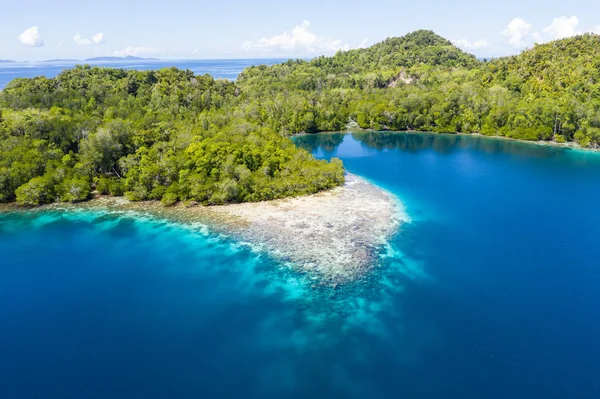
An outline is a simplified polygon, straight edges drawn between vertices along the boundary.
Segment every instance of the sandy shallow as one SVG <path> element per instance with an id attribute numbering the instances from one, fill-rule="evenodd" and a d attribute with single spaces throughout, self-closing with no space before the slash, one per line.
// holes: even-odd
<path id="1" fill-rule="evenodd" d="M 336 284 L 351 281 L 361 277 L 377 264 L 378 252 L 397 231 L 401 223 L 407 219 L 402 206 L 393 195 L 354 175 L 347 174 L 345 185 L 328 191 L 309 196 L 255 203 L 236 204 L 221 206 L 186 206 L 179 204 L 173 207 L 165 208 L 157 202 L 130 202 L 122 198 L 101 197 L 75 205 L 55 204 L 35 209 L 102 209 L 118 212 L 134 212 L 167 219 L 187 224 L 207 226 L 214 232 L 226 234 L 247 242 L 291 267 L 313 274 L 324 284 Z"/>
<path id="2" fill-rule="evenodd" d="M 335 282 L 341 282 L 355 278 L 361 275 L 376 263 L 377 252 L 397 230 L 404 218 L 401 206 L 391 194 L 353 175 L 347 175 L 345 186 L 336 189 L 310 196 L 258 203 L 251 203 L 214 207 L 209 208 L 210 212 L 229 220 L 233 227 L 239 223 L 237 233 L 244 239 L 261 245 L 274 256 L 295 266 L 318 274 L 325 279 Z"/>

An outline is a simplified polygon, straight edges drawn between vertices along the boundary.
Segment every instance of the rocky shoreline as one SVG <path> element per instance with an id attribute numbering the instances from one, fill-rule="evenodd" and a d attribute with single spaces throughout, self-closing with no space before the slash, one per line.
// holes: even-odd
<path id="1" fill-rule="evenodd" d="M 337 188 L 309 196 L 255 203 L 234 204 L 222 206 L 187 206 L 180 204 L 166 208 L 157 202 L 131 202 L 119 197 L 100 197 L 78 204 L 54 204 L 34 209 L 44 210 L 53 209 L 77 210 L 98 209 L 113 212 L 129 212 L 161 218 L 189 225 L 200 224 L 217 233 L 223 233 L 249 243 L 285 264 L 314 275 L 323 284 L 340 284 L 358 279 L 376 265 L 379 251 L 407 218 L 401 205 L 393 195 L 354 175 L 347 174 L 345 184 Z"/>

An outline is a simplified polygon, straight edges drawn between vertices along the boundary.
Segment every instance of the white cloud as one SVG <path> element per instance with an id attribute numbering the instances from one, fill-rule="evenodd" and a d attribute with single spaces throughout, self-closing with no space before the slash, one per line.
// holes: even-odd
<path id="1" fill-rule="evenodd" d="M 600 34 L 600 25 L 598 25 L 594 27 L 591 31 L 591 32 L 596 34 Z"/>
<path id="2" fill-rule="evenodd" d="M 517 47 L 524 47 L 526 44 L 524 40 L 529 33 L 532 27 L 532 25 L 526 21 L 519 18 L 514 18 L 508 25 L 506 29 L 501 32 L 504 36 L 509 36 L 509 42 L 512 46 Z"/>
<path id="3" fill-rule="evenodd" d="M 122 57 L 131 56 L 142 57 L 146 57 L 155 56 L 165 51 L 163 49 L 150 47 L 138 46 L 128 46 L 119 50 L 115 50 L 113 53 L 114 56 Z"/>
<path id="4" fill-rule="evenodd" d="M 79 34 L 75 34 L 73 37 L 73 40 L 79 45 L 87 45 L 92 44 L 91 40 L 88 39 Z"/>
<path id="5" fill-rule="evenodd" d="M 487 40 L 483 39 L 479 39 L 472 41 L 468 39 L 460 39 L 452 41 L 454 44 L 462 49 L 471 50 L 481 49 L 489 47 L 489 44 Z"/>
<path id="6" fill-rule="evenodd" d="M 551 24 L 542 31 L 549 35 L 553 39 L 562 39 L 580 34 L 582 33 L 576 30 L 579 23 L 577 16 L 568 17 L 564 16 L 560 16 L 562 17 L 554 18 Z"/>
<path id="7" fill-rule="evenodd" d="M 102 33 L 98 33 L 93 36 L 92 37 L 92 42 L 96 44 L 100 44 L 104 42 L 104 34 Z"/>
<path id="8" fill-rule="evenodd" d="M 37 25 L 27 29 L 19 35 L 19 39 L 22 44 L 26 46 L 35 47 L 40 47 L 44 46 L 44 42 L 39 34 Z"/>
<path id="9" fill-rule="evenodd" d="M 100 44 L 104 42 L 104 34 L 102 33 L 98 33 L 94 35 L 90 38 L 88 38 L 78 33 L 73 36 L 73 40 L 79 45 L 83 45 Z"/>
<path id="10" fill-rule="evenodd" d="M 339 50 L 345 51 L 350 49 L 349 45 L 344 43 L 338 39 L 333 39 L 329 37 L 318 36 L 314 33 L 310 31 L 310 21 L 304 20 L 301 25 L 294 27 L 291 31 L 270 37 L 263 38 L 255 42 L 251 41 L 247 41 L 242 44 L 242 49 L 249 52 L 253 51 L 260 52 L 270 52 L 277 51 L 291 53 L 324 54 L 329 54 L 334 53 Z"/>

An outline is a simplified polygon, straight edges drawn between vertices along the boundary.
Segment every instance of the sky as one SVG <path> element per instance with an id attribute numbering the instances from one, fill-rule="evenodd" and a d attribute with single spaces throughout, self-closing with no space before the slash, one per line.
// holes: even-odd
<path id="1" fill-rule="evenodd" d="M 306 58 L 374 44 L 388 37 L 400 36 L 418 29 L 429 29 L 452 41 L 461 48 L 482 58 L 515 54 L 535 44 L 587 32 L 600 32 L 600 1 L 578 0 L 564 1 L 532 1 L 436 0 L 408 1 L 378 0 L 360 1 L 323 0 L 319 1 L 211 0 L 102 0 L 61 0 L 57 2 L 45 0 L 5 0 L 0 8 L 0 59 L 28 61 L 62 58 L 82 59 L 99 56 L 132 56 L 178 59 L 275 58 L 295 57 Z"/>

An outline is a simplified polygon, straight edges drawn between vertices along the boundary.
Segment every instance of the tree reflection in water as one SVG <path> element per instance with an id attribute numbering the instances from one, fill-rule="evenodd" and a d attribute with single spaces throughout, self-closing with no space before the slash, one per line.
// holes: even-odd
<path id="1" fill-rule="evenodd" d="M 425 150 L 432 150 L 441 154 L 449 154 L 462 149 L 472 149 L 491 154 L 508 154 L 516 156 L 539 158 L 551 158 L 564 156 L 570 152 L 564 148 L 547 145 L 539 145 L 535 143 L 528 143 L 516 140 L 496 138 L 474 135 L 443 134 L 437 133 L 372 131 L 374 132 L 330 133 L 310 134 L 294 137 L 294 143 L 312 153 L 322 150 L 326 158 L 332 157 L 348 135 L 366 149 L 385 150 L 392 150 L 396 149 L 407 152 L 419 152 Z"/>

